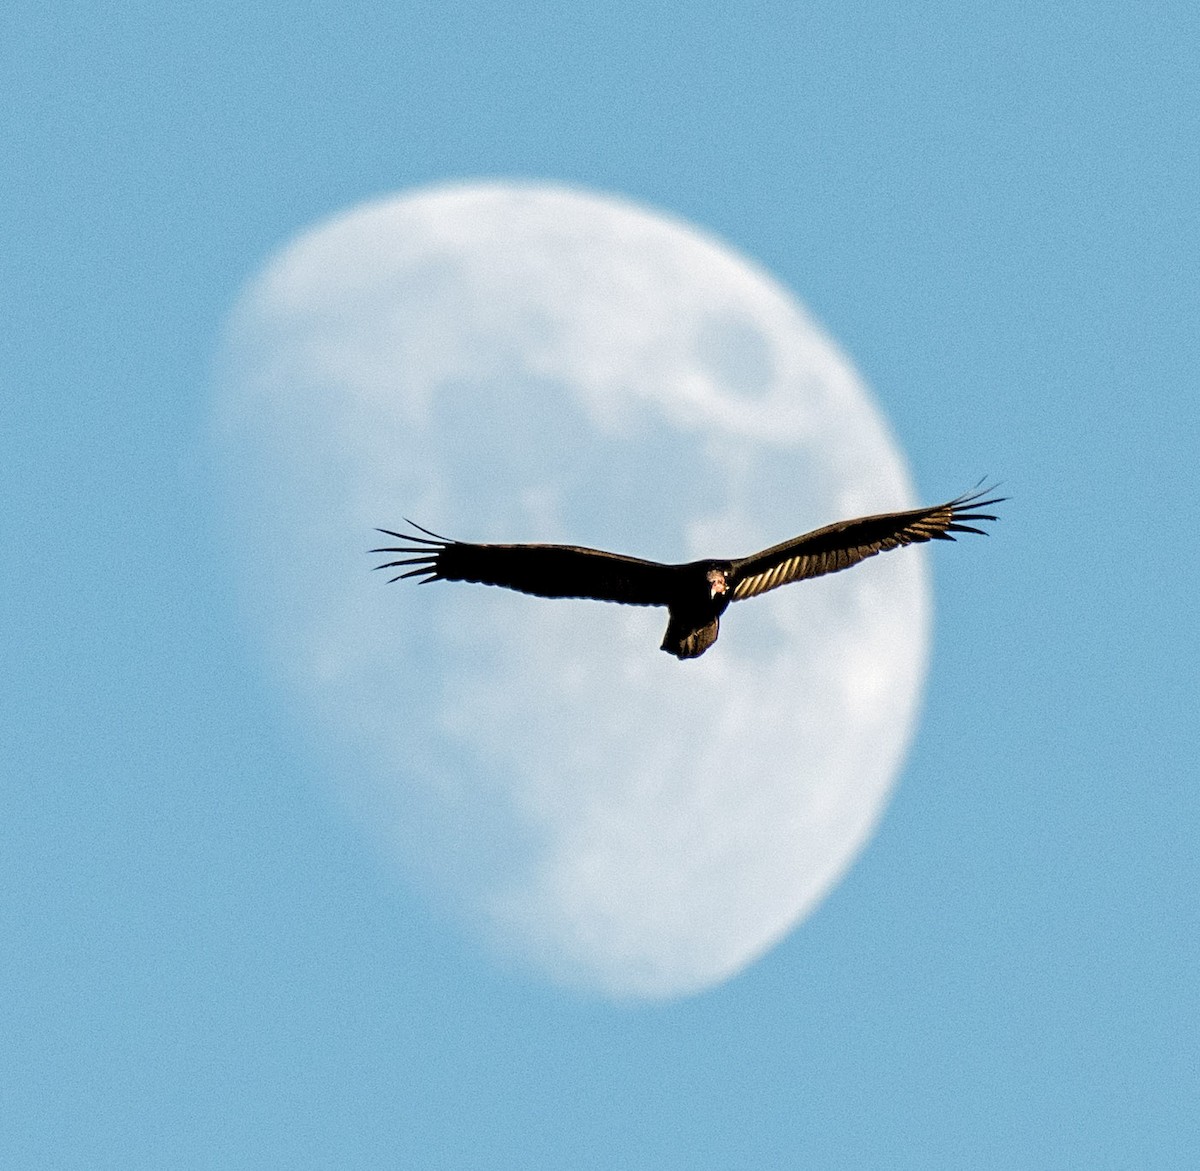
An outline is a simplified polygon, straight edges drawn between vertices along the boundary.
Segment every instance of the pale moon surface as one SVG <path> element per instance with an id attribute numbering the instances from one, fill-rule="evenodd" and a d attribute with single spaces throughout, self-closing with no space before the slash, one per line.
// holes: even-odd
<path id="1" fill-rule="evenodd" d="M 668 998 L 716 985 L 759 957 L 817 905 L 872 833 L 911 735 L 927 658 L 929 607 L 924 552 L 911 549 L 730 607 L 714 649 L 682 664 L 659 650 L 666 611 L 536 598 L 474 585 L 395 583 L 370 570 L 374 526 L 398 528 L 406 516 L 444 534 L 473 541 L 563 541 L 670 561 L 742 555 L 835 519 L 914 504 L 905 464 L 859 376 L 794 298 L 761 269 L 689 224 L 610 197 L 550 186 L 491 184 L 420 190 L 351 209 L 291 241 L 249 284 L 231 316 L 219 366 L 217 413 L 247 612 L 289 701 L 387 859 L 486 945 L 546 978 L 614 998 Z"/>

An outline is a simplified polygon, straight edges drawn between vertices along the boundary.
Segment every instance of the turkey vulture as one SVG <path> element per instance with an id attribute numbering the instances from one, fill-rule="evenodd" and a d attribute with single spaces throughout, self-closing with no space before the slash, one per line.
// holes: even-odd
<path id="1" fill-rule="evenodd" d="M 548 544 L 474 544 L 447 539 L 408 520 L 422 535 L 378 529 L 405 544 L 370 551 L 404 556 L 376 567 L 403 569 L 392 581 L 419 576 L 423 583 L 440 580 L 497 585 L 542 597 L 591 599 L 628 604 L 667 606 L 669 619 L 661 649 L 682 659 L 700 657 L 717 639 L 720 616 L 729 605 L 785 584 L 845 569 L 880 552 L 931 540 L 954 540 L 954 532 L 987 533 L 967 522 L 996 521 L 996 516 L 980 511 L 1007 498 L 984 498 L 991 489 L 984 488 L 932 507 L 869 516 L 835 523 L 742 558 L 668 564 L 582 547 Z"/>

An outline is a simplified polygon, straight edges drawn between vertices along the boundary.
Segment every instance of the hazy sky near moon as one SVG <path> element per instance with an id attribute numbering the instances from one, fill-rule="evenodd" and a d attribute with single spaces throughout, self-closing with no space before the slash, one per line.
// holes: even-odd
<path id="1" fill-rule="evenodd" d="M 399 527 L 402 515 L 467 540 L 565 540 L 667 560 L 742 554 L 837 518 L 911 503 L 904 463 L 853 367 L 782 287 L 702 231 L 617 199 L 554 187 L 496 185 L 415 191 L 353 209 L 299 236 L 249 285 L 229 325 L 218 400 L 248 600 L 282 680 L 345 752 L 335 768 L 384 849 L 484 938 L 550 977 L 615 996 L 666 997 L 721 981 L 764 952 L 820 899 L 869 834 L 904 754 L 925 669 L 928 614 L 922 550 L 913 550 L 732 608 L 715 651 L 683 664 L 657 650 L 666 612 L 534 599 L 480 587 L 387 585 L 363 557 L 374 526 Z"/>

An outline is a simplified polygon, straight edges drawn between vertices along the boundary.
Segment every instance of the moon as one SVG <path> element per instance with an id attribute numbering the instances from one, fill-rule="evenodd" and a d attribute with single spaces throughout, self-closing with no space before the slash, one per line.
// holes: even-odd
<path id="1" fill-rule="evenodd" d="M 924 553 L 910 549 L 730 608 L 718 644 L 700 660 L 682 663 L 658 651 L 666 612 L 583 601 L 550 601 L 468 584 L 389 584 L 365 552 L 405 517 L 463 541 L 566 541 L 666 561 L 741 555 L 837 519 L 914 505 L 906 464 L 860 376 L 792 295 L 754 263 L 692 225 L 619 198 L 551 185 L 484 183 L 421 189 L 366 203 L 300 234 L 250 279 L 231 312 L 219 354 L 213 419 L 223 455 L 223 489 L 247 623 L 287 707 L 386 862 L 504 964 L 589 995 L 659 1001 L 714 987 L 753 963 L 817 906 L 870 837 L 898 773 L 912 730 L 928 658 L 929 598 Z"/>

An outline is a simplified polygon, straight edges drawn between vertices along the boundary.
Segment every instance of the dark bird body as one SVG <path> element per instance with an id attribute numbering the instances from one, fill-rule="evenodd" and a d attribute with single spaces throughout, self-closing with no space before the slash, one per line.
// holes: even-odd
<path id="1" fill-rule="evenodd" d="M 661 649 L 682 659 L 699 657 L 717 640 L 720 617 L 732 601 L 747 599 L 785 584 L 845 569 L 881 552 L 931 540 L 954 540 L 955 532 L 986 533 L 969 522 L 995 521 L 996 516 L 980 511 L 1005 499 L 985 498 L 986 488 L 929 508 L 876 515 L 838 522 L 743 558 L 666 564 L 583 547 L 546 544 L 474 544 L 447 539 L 408 521 L 423 535 L 379 530 L 405 544 L 371 551 L 404 555 L 378 567 L 403 569 L 392 581 L 414 576 L 427 581 L 462 581 L 501 586 L 542 597 L 583 598 L 634 605 L 666 606 L 669 618 Z"/>

